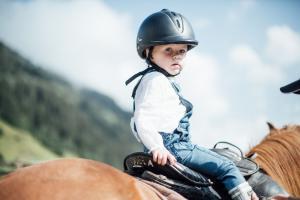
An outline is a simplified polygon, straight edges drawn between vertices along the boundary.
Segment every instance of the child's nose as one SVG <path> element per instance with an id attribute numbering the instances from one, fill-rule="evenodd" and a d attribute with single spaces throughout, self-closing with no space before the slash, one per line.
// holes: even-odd
<path id="1" fill-rule="evenodd" d="M 183 58 L 183 56 L 179 54 L 177 54 L 172 57 L 174 61 L 175 60 L 182 60 Z"/>

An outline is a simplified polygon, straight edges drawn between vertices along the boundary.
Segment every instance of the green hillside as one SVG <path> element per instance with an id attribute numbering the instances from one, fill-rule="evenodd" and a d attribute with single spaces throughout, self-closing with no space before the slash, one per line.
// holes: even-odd
<path id="1" fill-rule="evenodd" d="M 0 119 L 15 127 L 26 130 L 43 145 L 59 156 L 71 153 L 83 157 L 102 161 L 113 165 L 117 167 L 121 167 L 123 158 L 131 152 L 141 149 L 130 132 L 129 121 L 130 117 L 130 113 L 124 111 L 118 107 L 112 99 L 104 95 L 88 89 L 79 89 L 74 87 L 62 78 L 41 68 L 36 66 L 13 51 L 0 42 Z"/>
<path id="2" fill-rule="evenodd" d="M 26 165 L 41 161 L 54 159 L 59 157 L 44 147 L 41 143 L 34 138 L 28 132 L 18 129 L 12 127 L 0 120 L 0 174 L 13 170 L 15 167 L 20 166 Z"/>
<path id="3" fill-rule="evenodd" d="M 2 121 L 0 121 L 0 156 L 5 162 L 9 163 L 18 161 L 19 162 L 27 162 L 29 161 L 34 162 L 51 159 L 58 158 L 58 156 L 44 147 L 41 143 L 34 138 L 28 132 L 18 129 L 12 127 Z"/>

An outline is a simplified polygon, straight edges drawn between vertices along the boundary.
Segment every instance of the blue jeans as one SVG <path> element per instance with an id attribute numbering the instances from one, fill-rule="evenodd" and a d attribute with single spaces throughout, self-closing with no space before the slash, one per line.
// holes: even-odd
<path id="1" fill-rule="evenodd" d="M 182 134 L 174 132 L 173 134 L 164 133 L 160 133 L 162 136 L 164 142 L 164 146 L 174 155 L 178 162 L 194 170 L 209 176 L 215 179 L 219 182 L 222 182 L 227 190 L 228 191 L 232 189 L 245 181 L 244 177 L 243 177 L 238 169 L 233 162 L 222 156 L 206 148 L 196 145 L 192 144 L 188 134 Z"/>

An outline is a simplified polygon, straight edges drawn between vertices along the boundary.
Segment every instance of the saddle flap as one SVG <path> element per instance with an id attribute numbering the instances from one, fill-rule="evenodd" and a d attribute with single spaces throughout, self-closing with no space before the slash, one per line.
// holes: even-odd
<path id="1" fill-rule="evenodd" d="M 198 186 L 208 186 L 212 185 L 212 182 L 207 178 L 201 174 L 195 171 L 190 169 L 179 163 L 177 163 L 173 165 L 168 164 L 168 163 L 164 166 L 159 165 L 154 162 L 153 163 L 152 157 L 151 155 L 146 153 L 141 152 L 137 152 L 129 155 L 124 159 L 124 168 L 125 172 L 135 176 L 141 176 L 143 172 L 147 170 L 157 174 L 161 174 L 173 179 L 189 183 L 190 184 Z"/>

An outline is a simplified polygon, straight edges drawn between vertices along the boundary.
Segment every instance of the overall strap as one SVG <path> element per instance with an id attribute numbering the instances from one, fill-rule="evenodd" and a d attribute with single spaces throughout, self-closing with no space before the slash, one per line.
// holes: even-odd
<path id="1" fill-rule="evenodd" d="M 136 91 L 142 80 L 145 75 L 152 72 L 156 71 L 154 67 L 148 67 L 148 68 L 142 71 L 137 73 L 127 80 L 125 83 L 127 85 L 135 79 L 140 76 L 142 76 L 134 87 L 132 93 L 131 97 L 134 99 L 136 94 Z"/>
<path id="2" fill-rule="evenodd" d="M 167 77 L 173 76 L 175 76 L 168 73 L 168 72 L 160 67 L 154 63 L 150 61 L 148 61 L 148 68 L 135 74 L 126 81 L 125 84 L 127 85 L 137 78 L 137 77 L 142 76 L 138 82 L 135 86 L 132 93 L 132 97 L 134 100 L 136 92 L 136 91 L 143 77 L 147 74 L 155 71 L 159 72 L 163 74 Z"/>
<path id="3" fill-rule="evenodd" d="M 174 81 L 170 81 L 173 88 L 179 97 L 179 98 L 181 102 L 185 107 L 189 107 L 189 109 L 190 111 L 193 107 L 192 103 L 191 103 L 182 96 L 180 92 L 181 90 L 180 86 L 175 82 Z"/>
<path id="4" fill-rule="evenodd" d="M 135 79 L 140 76 L 143 76 L 152 70 L 153 70 L 153 67 L 150 67 L 146 68 L 146 69 L 135 74 L 128 79 L 125 83 L 127 85 L 133 81 Z"/>

